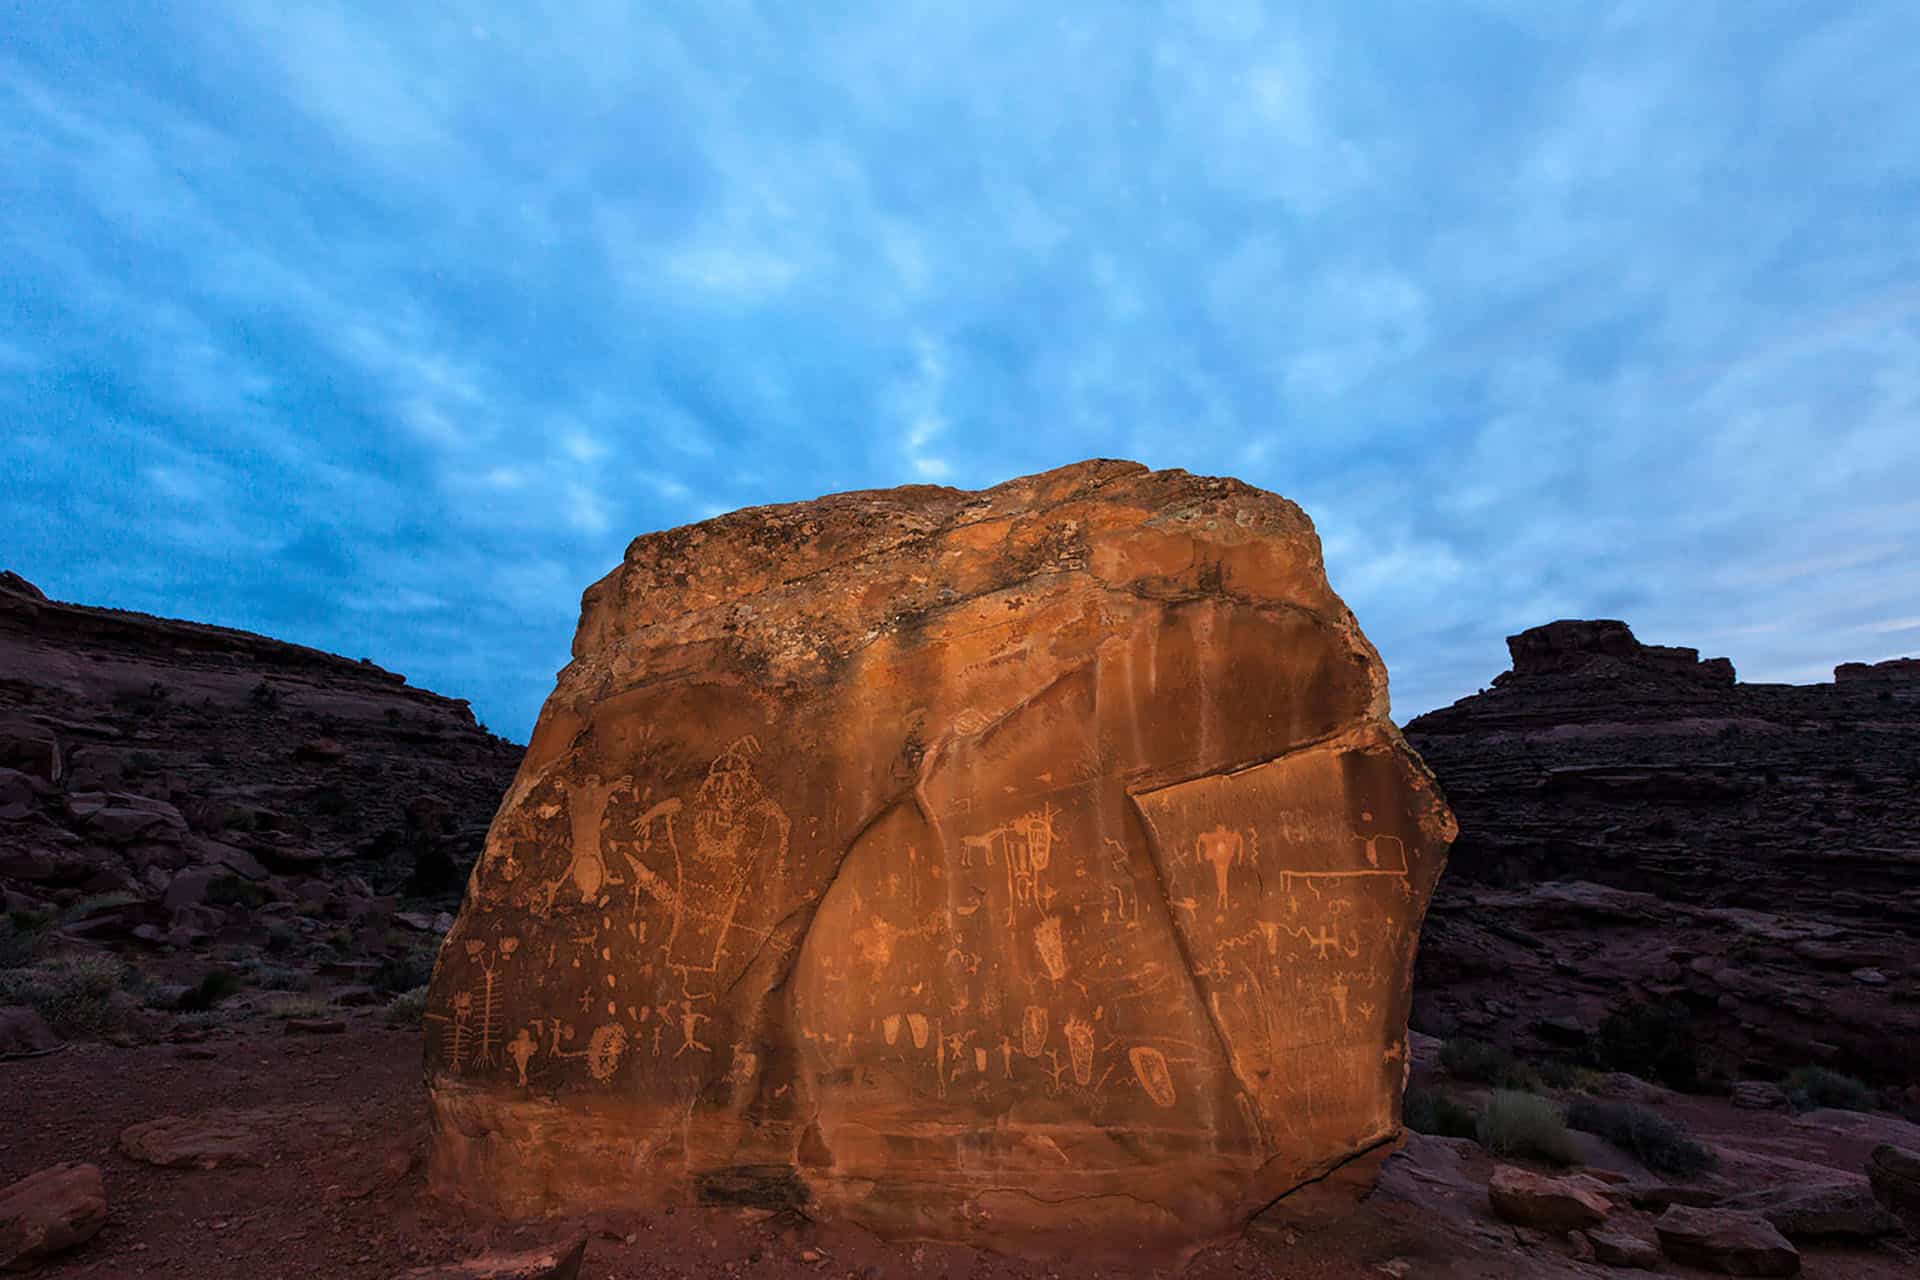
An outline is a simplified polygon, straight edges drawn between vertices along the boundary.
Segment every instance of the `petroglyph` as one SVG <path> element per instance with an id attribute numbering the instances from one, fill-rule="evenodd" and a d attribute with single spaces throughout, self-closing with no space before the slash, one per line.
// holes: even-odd
<path id="1" fill-rule="evenodd" d="M 1021 1029 L 1022 1042 L 1021 1049 L 1025 1056 L 1031 1059 L 1039 1057 L 1045 1047 L 1048 1035 L 1049 1011 L 1045 1006 L 1027 1006 L 1023 1015 Z"/>
<path id="2" fill-rule="evenodd" d="M 1171 1108 L 1176 1105 L 1177 1097 L 1167 1059 L 1160 1049 L 1150 1046 L 1134 1046 L 1128 1050 L 1128 1058 L 1136 1079 L 1146 1093 L 1159 1108 Z"/>
<path id="3" fill-rule="evenodd" d="M 1049 916 L 1034 928 L 1033 934 L 1036 948 L 1049 977 L 1057 981 L 1066 977 L 1067 968 L 1061 921 L 1058 916 Z"/>
<path id="4" fill-rule="evenodd" d="M 629 1044 L 629 1035 L 625 1026 L 617 1021 L 600 1025 L 591 1035 L 586 1053 L 587 1067 L 593 1078 L 604 1083 L 614 1075 Z"/>
<path id="5" fill-rule="evenodd" d="M 1243 858 L 1246 841 L 1242 833 L 1223 826 L 1217 826 L 1197 837 L 1196 858 L 1212 867 L 1216 890 L 1216 906 L 1223 911 L 1229 907 L 1229 869 Z"/>
<path id="6" fill-rule="evenodd" d="M 1068 1044 L 1075 1082 L 1083 1086 L 1091 1084 L 1094 1054 L 1094 1037 L 1092 1024 L 1075 1017 L 1068 1019 L 1062 1031 Z"/>

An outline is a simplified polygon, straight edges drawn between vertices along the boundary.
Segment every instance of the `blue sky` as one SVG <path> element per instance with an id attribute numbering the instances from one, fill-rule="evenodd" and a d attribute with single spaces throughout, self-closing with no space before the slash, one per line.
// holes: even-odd
<path id="1" fill-rule="evenodd" d="M 1643 638 L 1732 656 L 1744 679 L 1821 680 L 1834 664 L 1920 651 L 1920 5 L 1767 3 L 1048 3 L 395 5 L 386 3 L 45 4 L 0 2 L 0 559 L 56 596 L 235 625 L 377 661 L 473 704 L 494 729 L 522 740 L 567 651 L 581 589 L 616 564 L 630 537 L 737 507 L 918 480 L 976 487 L 1092 455 L 1240 477 L 1299 500 L 1321 529 L 1332 579 L 1388 660 L 1399 719 L 1473 691 L 1505 667 L 1504 634 L 1560 616 L 1623 616 Z"/>

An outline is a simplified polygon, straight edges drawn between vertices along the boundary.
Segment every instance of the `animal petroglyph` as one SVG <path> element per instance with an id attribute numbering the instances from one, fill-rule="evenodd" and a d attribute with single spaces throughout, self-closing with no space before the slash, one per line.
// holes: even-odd
<path id="1" fill-rule="evenodd" d="M 571 829 L 571 857 L 562 875 L 547 885 L 547 909 L 551 911 L 557 892 L 570 881 L 583 904 L 597 901 L 605 887 L 626 883 L 611 874 L 602 850 L 602 829 L 604 817 L 613 788 L 603 785 L 599 777 L 590 775 L 578 783 L 560 782 L 566 797 Z"/>
<path id="2" fill-rule="evenodd" d="M 1163 1051 L 1153 1046 L 1136 1046 L 1129 1049 L 1128 1058 L 1136 1079 L 1151 1100 L 1160 1108 L 1171 1108 L 1176 1105 L 1177 1097 L 1169 1066 Z"/>

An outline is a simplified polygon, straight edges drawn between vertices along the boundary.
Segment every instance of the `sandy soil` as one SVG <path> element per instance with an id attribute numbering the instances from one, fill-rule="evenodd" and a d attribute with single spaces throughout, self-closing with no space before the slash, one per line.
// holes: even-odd
<path id="1" fill-rule="evenodd" d="M 366 1019 L 331 1037 L 290 1035 L 264 1020 L 226 1029 L 201 1044 L 121 1048 L 82 1044 L 51 1056 L 0 1063 L 0 1186 L 60 1160 L 87 1160 L 102 1167 L 112 1218 L 98 1236 L 35 1274 L 59 1277 L 389 1277 L 417 1265 L 453 1261 L 492 1248 L 528 1247 L 558 1237 L 571 1223 L 551 1223 L 515 1230 L 465 1224 L 425 1195 L 421 1171 L 404 1159 L 421 1137 L 420 1036 Z M 609 1215 L 594 1222 L 583 1278 L 799 1276 L 935 1278 L 1154 1274 L 1152 1269 L 1030 1264 L 959 1246 L 881 1242 L 847 1225 L 756 1219 L 738 1210 L 684 1206 L 645 1214 Z M 1353 1214 L 1330 1226 L 1260 1231 L 1200 1255 L 1185 1274 L 1201 1279 L 1250 1276 L 1321 1278 L 1390 1275 L 1488 1280 L 1492 1277 L 1619 1274 L 1567 1262 L 1554 1240 L 1521 1251 L 1510 1230 L 1488 1219 L 1483 1197 L 1469 1192 L 1427 1204 L 1377 1195 Z M 215 1108 L 261 1109 L 271 1138 L 264 1168 L 155 1169 L 120 1155 L 115 1142 L 123 1127 L 156 1117 Z M 1805 1274 L 1818 1280 L 1912 1276 L 1917 1255 L 1898 1250 L 1808 1252 Z M 1482 1185 L 1489 1165 L 1481 1158 L 1466 1169 Z"/>

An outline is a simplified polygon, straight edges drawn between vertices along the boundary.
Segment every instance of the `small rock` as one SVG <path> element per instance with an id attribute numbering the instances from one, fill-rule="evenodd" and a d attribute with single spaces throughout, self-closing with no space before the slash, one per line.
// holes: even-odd
<path id="1" fill-rule="evenodd" d="M 341 1019 L 313 1018 L 289 1018 L 284 1025 L 285 1034 L 302 1034 L 327 1035 L 344 1033 L 347 1028 L 346 1022 Z"/>
<path id="2" fill-rule="evenodd" d="M 1884 986 L 1888 981 L 1886 976 L 1880 969 L 1869 967 L 1863 967 L 1852 971 L 1850 975 L 1855 982 L 1870 986 Z"/>
<path id="3" fill-rule="evenodd" d="M 1798 1275 L 1801 1263 L 1797 1249 L 1760 1214 L 1674 1205 L 1656 1220 L 1655 1228 L 1663 1253 L 1672 1261 L 1733 1275 L 1774 1277 Z"/>
<path id="4" fill-rule="evenodd" d="M 210 1169 L 233 1166 L 264 1166 L 264 1138 L 253 1118 L 242 1113 L 216 1110 L 189 1115 L 170 1115 L 130 1126 L 119 1134 L 118 1146 L 127 1157 L 160 1167 Z"/>
<path id="5" fill-rule="evenodd" d="M 1495 1213 L 1503 1219 L 1516 1225 L 1552 1231 L 1568 1231 L 1598 1225 L 1606 1219 L 1611 1206 L 1592 1184 L 1569 1178 L 1553 1178 L 1508 1165 L 1499 1165 L 1488 1182 L 1489 1201 Z"/>
<path id="6" fill-rule="evenodd" d="M 1774 1110 L 1786 1108 L 1789 1100 L 1785 1091 L 1778 1085 L 1762 1081 L 1740 1081 L 1733 1084 L 1730 1101 L 1737 1108 L 1756 1110 Z"/>
<path id="7" fill-rule="evenodd" d="M 568 1238 L 548 1247 L 513 1253 L 489 1252 L 461 1262 L 415 1268 L 402 1273 L 403 1280 L 578 1280 L 589 1236 L 585 1230 L 578 1230 Z"/>
<path id="8" fill-rule="evenodd" d="M 91 1238 L 108 1219 L 101 1172 L 94 1164 L 62 1163 L 37 1172 L 0 1190 L 0 1269 L 22 1270 Z"/>
<path id="9" fill-rule="evenodd" d="M 359 1007 L 380 1003 L 383 998 L 381 993 L 373 987 L 365 984 L 350 984 L 334 989 L 330 994 L 330 1003 L 344 1007 Z"/>
<path id="10" fill-rule="evenodd" d="M 187 1044 L 176 1048 L 174 1056 L 181 1059 L 202 1061 L 215 1060 L 219 1056 L 216 1050 L 211 1047 L 200 1044 Z"/>
<path id="11" fill-rule="evenodd" d="M 1791 1240 L 1846 1240 L 1865 1241 L 1899 1232 L 1901 1222 L 1878 1203 L 1867 1177 L 1858 1176 L 1810 1185 L 1797 1183 L 1753 1192 L 1726 1200 L 1725 1208 L 1759 1213 Z"/>
<path id="12" fill-rule="evenodd" d="M 43 1054 L 59 1047 L 61 1042 L 50 1029 L 36 1010 L 27 1006 L 7 1006 L 0 1009 L 0 1058 Z"/>
<path id="13" fill-rule="evenodd" d="M 1869 1158 L 1868 1175 L 1872 1192 L 1879 1203 L 1902 1220 L 1910 1234 L 1920 1237 L 1920 1153 L 1890 1144 L 1880 1144 L 1873 1149 Z"/>
<path id="14" fill-rule="evenodd" d="M 1591 1247 L 1595 1260 L 1605 1265 L 1620 1268 L 1658 1270 L 1662 1254 L 1657 1244 L 1624 1231 L 1600 1229 L 1593 1229 L 1584 1234 Z"/>
<path id="15" fill-rule="evenodd" d="M 817 1249 L 808 1248 L 802 1250 L 799 1257 L 803 1263 L 818 1264 L 825 1260 L 825 1255 Z"/>

